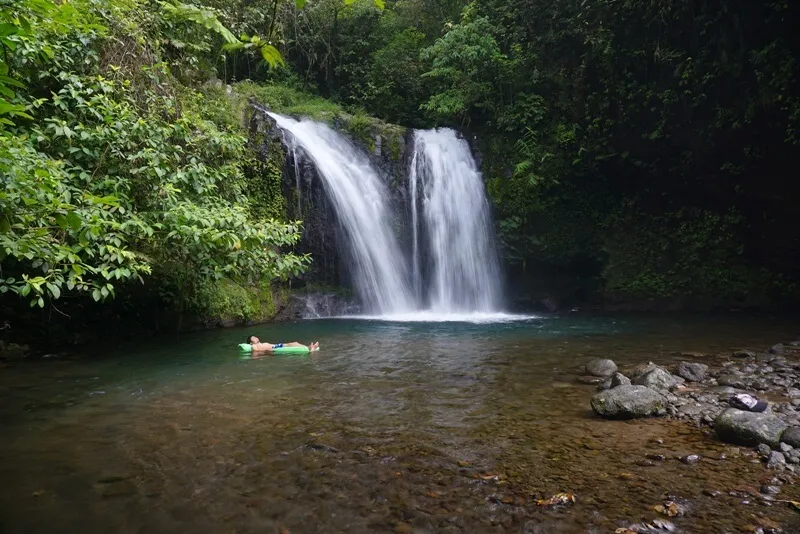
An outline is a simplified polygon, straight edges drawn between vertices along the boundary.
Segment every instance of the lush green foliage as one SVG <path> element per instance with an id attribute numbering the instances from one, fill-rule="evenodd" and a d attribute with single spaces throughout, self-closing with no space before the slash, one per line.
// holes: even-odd
<path id="1" fill-rule="evenodd" d="M 139 56 L 117 66 L 116 42 L 152 43 L 151 34 L 114 35 L 114 28 L 144 28 L 140 15 L 151 21 L 154 12 L 140 11 L 138 2 L 112 4 L 88 2 L 75 6 L 86 21 L 64 26 L 60 7 L 39 8 L 48 2 L 35 0 L 24 21 L 38 16 L 37 24 L 18 23 L 26 32 L 17 32 L 7 52 L 12 73 L 30 89 L 8 96 L 26 112 L 0 132 L 0 259 L 2 263 L 1 292 L 13 292 L 41 307 L 70 293 L 90 295 L 95 301 L 104 300 L 131 281 L 152 279 L 163 295 L 179 308 L 191 307 L 215 280 L 228 279 L 246 287 L 298 275 L 307 266 L 308 258 L 287 253 L 300 236 L 299 224 L 276 221 L 281 212 L 264 213 L 249 203 L 246 168 L 252 161 L 241 126 L 220 110 L 231 106 L 210 90 L 210 98 L 179 85 L 165 64 L 157 62 L 158 51 L 144 44 L 127 52 Z M 179 47 L 176 37 L 179 25 L 191 22 L 193 29 L 183 28 L 184 38 L 198 27 L 233 40 L 211 10 L 176 3 L 165 9 L 156 31 L 171 35 L 168 46 Z"/>

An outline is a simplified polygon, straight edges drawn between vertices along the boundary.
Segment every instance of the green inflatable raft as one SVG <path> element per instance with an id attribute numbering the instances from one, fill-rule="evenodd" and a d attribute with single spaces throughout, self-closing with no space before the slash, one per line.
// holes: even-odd
<path id="1" fill-rule="evenodd" d="M 277 354 L 305 354 L 310 352 L 308 347 L 300 347 L 292 346 L 290 347 L 281 347 L 275 348 L 270 352 Z M 252 345 L 245 343 L 239 344 L 239 348 L 242 353 L 248 354 L 252 353 Z"/>

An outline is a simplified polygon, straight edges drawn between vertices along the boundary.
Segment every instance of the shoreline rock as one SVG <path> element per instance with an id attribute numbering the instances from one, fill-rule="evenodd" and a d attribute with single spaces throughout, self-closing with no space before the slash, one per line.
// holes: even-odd
<path id="1" fill-rule="evenodd" d="M 653 389 L 639 385 L 621 385 L 598 393 L 592 397 L 591 402 L 592 409 L 598 414 L 606 418 L 626 419 L 646 417 L 659 414 L 665 411 L 667 402 L 663 395 Z"/>

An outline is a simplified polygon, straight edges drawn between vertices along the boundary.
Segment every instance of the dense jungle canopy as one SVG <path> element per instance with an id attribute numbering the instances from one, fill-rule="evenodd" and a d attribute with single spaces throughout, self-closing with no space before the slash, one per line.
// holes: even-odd
<path id="1" fill-rule="evenodd" d="M 532 296 L 553 295 L 575 303 L 692 296 L 752 304 L 796 301 L 800 288 L 800 224 L 796 224 L 798 191 L 794 161 L 800 147 L 800 90 L 798 78 L 800 4 L 791 1 L 587 0 L 397 0 L 206 0 L 199 2 L 136 0 L 0 0 L 0 286 L 5 314 L 24 303 L 52 317 L 72 305 L 134 307 L 143 293 L 174 309 L 207 316 L 232 305 L 248 321 L 270 316 L 258 303 L 275 283 L 300 275 L 313 258 L 292 251 L 302 232 L 302 221 L 287 221 L 280 192 L 262 179 L 242 123 L 243 95 L 268 95 L 272 102 L 312 116 L 321 109 L 340 109 L 411 127 L 453 126 L 474 141 L 494 207 L 503 259 L 513 293 Z"/>

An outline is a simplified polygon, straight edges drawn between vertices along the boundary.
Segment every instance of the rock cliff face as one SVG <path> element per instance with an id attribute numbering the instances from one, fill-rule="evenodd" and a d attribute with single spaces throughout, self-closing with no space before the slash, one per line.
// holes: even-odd
<path id="1" fill-rule="evenodd" d="M 261 103 L 250 102 L 245 117 L 249 133 L 249 144 L 259 162 L 256 172 L 266 173 L 263 181 L 271 183 L 278 179 L 283 203 L 281 217 L 287 220 L 303 220 L 303 236 L 297 247 L 298 252 L 312 254 L 313 263 L 300 282 L 310 288 L 343 288 L 346 297 L 347 290 L 351 287 L 341 226 L 325 192 L 324 183 L 307 154 L 300 148 L 292 148 L 272 118 L 265 113 L 267 106 Z M 336 130 L 341 132 L 368 155 L 371 162 L 387 185 L 397 215 L 393 227 L 402 244 L 410 239 L 409 230 L 408 170 L 412 139 L 410 131 L 402 127 L 381 122 L 375 119 L 339 114 L 329 118 L 328 123 Z M 250 198 L 258 198 L 255 190 Z"/>

